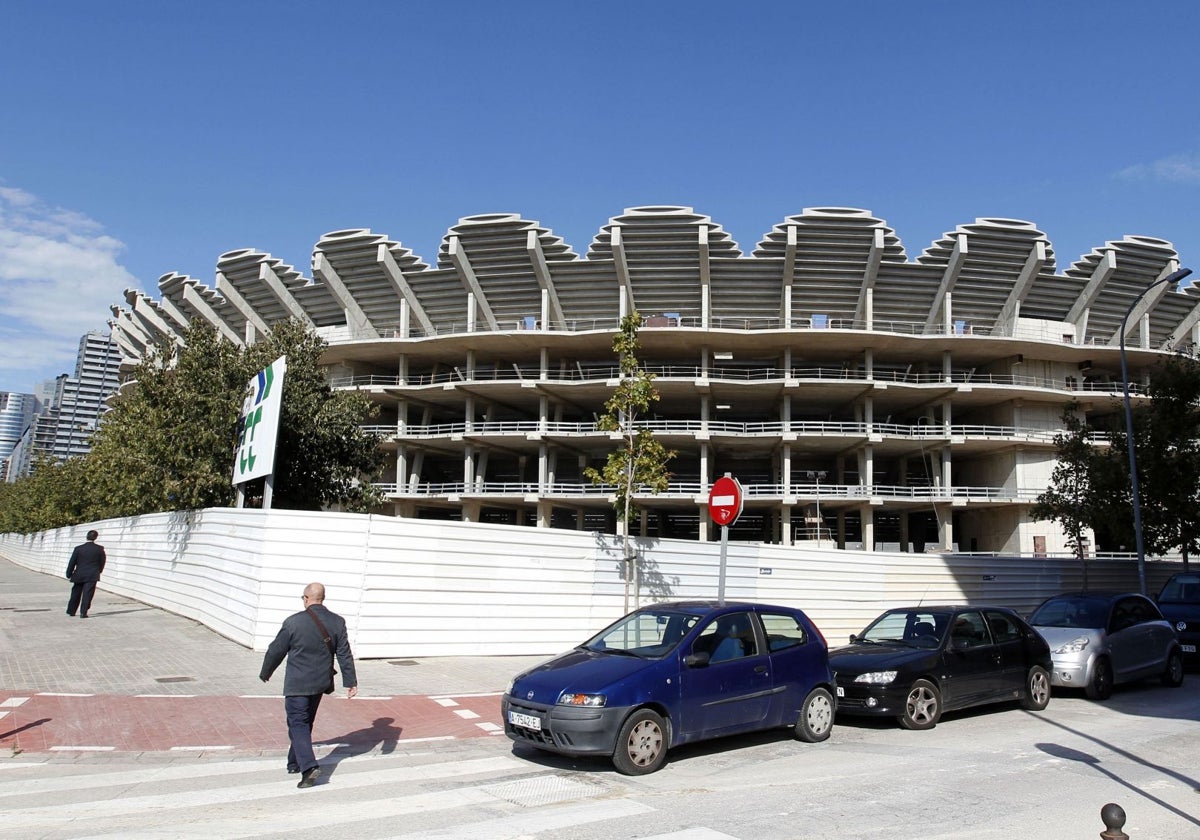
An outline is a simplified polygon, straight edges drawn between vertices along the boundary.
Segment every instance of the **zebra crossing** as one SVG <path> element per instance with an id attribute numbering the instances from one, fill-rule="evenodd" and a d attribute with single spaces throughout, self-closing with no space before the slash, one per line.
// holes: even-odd
<path id="1" fill-rule="evenodd" d="M 579 835 L 581 828 L 594 826 L 597 837 L 635 836 L 655 840 L 741 840 L 701 826 L 654 834 L 655 808 L 636 800 L 619 777 L 558 770 L 496 750 L 446 751 L 443 744 L 435 751 L 385 755 L 358 755 L 336 761 L 326 755 L 322 782 L 310 790 L 298 791 L 279 757 L 168 761 L 161 756 L 105 756 L 102 761 L 9 758 L 0 761 L 0 836 L 47 840 L 141 840 L 204 840 L 327 837 L 333 832 L 393 840 L 537 840 Z"/>

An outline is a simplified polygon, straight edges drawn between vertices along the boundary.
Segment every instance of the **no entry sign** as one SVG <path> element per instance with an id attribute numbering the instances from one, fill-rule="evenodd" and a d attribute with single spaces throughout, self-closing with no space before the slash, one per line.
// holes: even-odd
<path id="1" fill-rule="evenodd" d="M 726 475 L 716 480 L 711 487 L 708 502 L 708 509 L 710 516 L 715 523 L 722 526 L 727 526 L 734 523 L 742 511 L 743 499 L 742 487 L 738 481 L 730 476 Z"/>

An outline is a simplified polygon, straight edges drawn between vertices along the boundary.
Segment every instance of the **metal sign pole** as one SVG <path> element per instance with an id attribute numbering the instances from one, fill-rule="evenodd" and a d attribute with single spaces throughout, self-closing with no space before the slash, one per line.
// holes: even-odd
<path id="1" fill-rule="evenodd" d="M 721 528 L 720 553 L 718 591 L 718 602 L 723 605 L 725 597 L 726 571 L 728 538 L 729 527 L 724 524 Z"/>

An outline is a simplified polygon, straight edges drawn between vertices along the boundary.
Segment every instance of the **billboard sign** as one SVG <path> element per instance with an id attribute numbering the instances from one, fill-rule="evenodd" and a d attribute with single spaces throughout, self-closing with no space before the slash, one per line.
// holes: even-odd
<path id="1" fill-rule="evenodd" d="M 238 426 L 238 441 L 233 470 L 233 484 L 237 485 L 272 473 L 281 408 L 284 376 L 286 371 L 286 356 L 281 356 L 250 381 Z"/>

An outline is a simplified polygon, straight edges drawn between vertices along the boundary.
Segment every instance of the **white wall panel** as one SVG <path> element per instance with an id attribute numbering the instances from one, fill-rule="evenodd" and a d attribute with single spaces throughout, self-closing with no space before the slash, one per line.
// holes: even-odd
<path id="1" fill-rule="evenodd" d="M 211 509 L 188 513 L 168 513 L 85 524 L 32 535 L 0 534 L 0 554 L 23 567 L 62 578 L 71 549 L 94 526 L 110 558 L 100 588 L 189 617 L 254 650 L 264 650 L 286 616 L 301 609 L 302 587 L 316 579 L 326 584 L 328 606 L 347 620 L 355 655 L 361 658 L 437 656 L 554 654 L 580 643 L 625 612 L 627 587 L 621 576 L 621 540 L 594 533 L 332 513 Z M 1084 587 L 1082 566 L 1071 559 L 845 551 L 736 542 L 728 546 L 725 598 L 800 606 L 807 611 L 832 645 L 842 644 L 886 607 L 923 603 L 988 603 L 1010 606 L 1026 614 L 1048 595 Z M 636 540 L 638 592 L 630 592 L 629 606 L 671 600 L 714 599 L 718 592 L 720 545 L 714 541 Z M 1137 590 L 1137 565 L 1130 560 L 1096 559 L 1087 563 L 1090 589 Z M 1148 589 L 1156 591 L 1178 563 L 1148 562 Z"/>

